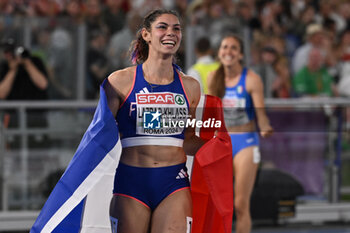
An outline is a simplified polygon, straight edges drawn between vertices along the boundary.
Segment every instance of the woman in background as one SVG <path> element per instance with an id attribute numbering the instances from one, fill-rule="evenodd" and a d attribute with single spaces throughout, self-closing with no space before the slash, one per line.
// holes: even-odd
<path id="1" fill-rule="evenodd" d="M 241 39 L 234 35 L 230 35 L 223 38 L 219 47 L 218 56 L 220 63 L 220 67 L 215 71 L 209 74 L 208 79 L 208 88 L 209 94 L 222 98 L 224 110 L 225 123 L 228 131 L 231 137 L 233 154 L 234 196 L 234 202 L 236 217 L 236 233 L 249 233 L 251 230 L 250 199 L 253 188 L 260 159 L 258 131 L 262 137 L 266 137 L 272 134 L 273 130 L 265 111 L 263 91 L 263 84 L 260 77 L 256 73 L 242 66 L 243 56 L 243 44 Z M 257 120 L 257 129 L 255 120 Z"/>

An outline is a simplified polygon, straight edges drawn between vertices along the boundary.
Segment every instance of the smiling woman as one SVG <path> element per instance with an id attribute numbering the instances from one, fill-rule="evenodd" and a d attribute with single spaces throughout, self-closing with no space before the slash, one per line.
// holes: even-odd
<path id="1" fill-rule="evenodd" d="M 192 212 L 192 202 L 189 187 L 189 181 L 185 164 L 186 160 L 186 154 L 194 154 L 204 142 L 194 135 L 193 127 L 186 128 L 175 125 L 162 125 L 163 121 L 175 121 L 195 118 L 195 110 L 200 98 L 200 90 L 199 83 L 194 79 L 180 72 L 174 62 L 174 57 L 180 45 L 182 37 L 180 22 L 176 12 L 161 9 L 150 12 L 144 19 L 142 26 L 137 35 L 137 39 L 132 44 L 132 61 L 138 65 L 113 72 L 108 78 L 105 86 L 109 108 L 117 120 L 123 150 L 115 176 L 113 195 L 110 206 L 110 216 L 113 232 L 124 233 L 165 233 L 169 232 L 182 233 L 190 232 Z M 170 114 L 177 111 L 182 114 Z"/>
<path id="2" fill-rule="evenodd" d="M 133 62 L 139 64 L 146 61 L 150 53 L 159 51 L 159 49 L 165 48 L 169 50 L 170 55 L 174 55 L 179 48 L 182 36 L 181 28 L 177 13 L 173 11 L 161 10 L 157 10 L 150 13 L 145 19 L 148 18 L 148 20 L 145 20 L 142 29 L 138 32 L 137 39 L 132 43 L 133 48 L 132 59 Z M 156 22 L 152 23 L 157 18 Z"/>
<path id="3" fill-rule="evenodd" d="M 236 215 L 236 233 L 247 233 L 251 232 L 250 197 L 252 192 L 258 166 L 260 159 L 258 130 L 261 136 L 265 137 L 269 136 L 273 133 L 273 129 L 265 112 L 263 90 L 263 85 L 260 77 L 252 71 L 243 66 L 243 42 L 237 35 L 228 35 L 222 39 L 219 49 L 218 54 L 220 65 L 218 69 L 209 74 L 208 79 L 208 93 L 222 98 L 225 124 L 230 134 L 233 147 L 232 149 L 233 159 L 233 175 L 235 180 L 234 187 L 234 203 Z M 257 120 L 259 129 L 255 128 L 255 120 Z"/>

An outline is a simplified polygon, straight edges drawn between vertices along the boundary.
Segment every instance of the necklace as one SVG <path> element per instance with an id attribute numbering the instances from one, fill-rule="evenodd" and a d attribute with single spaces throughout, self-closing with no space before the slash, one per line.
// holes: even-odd
<path id="1" fill-rule="evenodd" d="M 153 84 L 149 82 L 146 80 L 146 81 L 150 87 L 151 88 L 151 92 L 153 92 L 154 89 L 160 86 L 159 84 Z"/>
<path id="2" fill-rule="evenodd" d="M 145 69 L 146 71 L 147 69 L 147 67 L 145 66 L 143 66 L 143 73 L 144 79 L 147 83 L 151 90 L 151 92 L 155 91 L 153 90 L 160 86 L 165 85 L 163 84 L 154 84 L 149 82 L 146 78 L 147 77 Z"/>
<path id="3" fill-rule="evenodd" d="M 152 93 L 154 89 L 160 86 L 158 85 L 160 84 L 153 84 L 148 81 L 147 82 L 145 71 L 146 69 L 147 71 L 147 67 L 145 66 L 143 66 L 143 73 L 144 79 L 147 83 L 149 86 L 151 90 Z"/>

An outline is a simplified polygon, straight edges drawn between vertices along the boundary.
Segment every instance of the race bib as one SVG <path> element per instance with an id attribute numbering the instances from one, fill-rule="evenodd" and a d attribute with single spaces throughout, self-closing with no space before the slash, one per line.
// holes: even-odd
<path id="1" fill-rule="evenodd" d="M 246 104 L 246 100 L 245 98 L 241 98 L 235 97 L 237 98 L 224 98 L 223 101 L 223 106 L 224 106 L 223 110 L 225 122 L 227 126 L 231 126 L 240 125 L 247 123 L 249 120 L 245 110 Z"/>
<path id="2" fill-rule="evenodd" d="M 136 99 L 137 111 L 136 130 L 137 134 L 142 135 L 162 136 L 166 136 L 177 135 L 182 133 L 185 127 L 186 120 L 188 117 L 188 108 L 186 100 L 184 95 L 176 93 L 168 92 L 158 92 L 156 93 L 136 93 Z"/>

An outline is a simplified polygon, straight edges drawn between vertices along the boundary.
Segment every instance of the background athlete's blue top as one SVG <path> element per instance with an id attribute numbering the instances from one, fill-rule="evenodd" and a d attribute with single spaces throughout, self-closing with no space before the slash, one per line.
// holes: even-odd
<path id="1" fill-rule="evenodd" d="M 247 68 L 244 68 L 241 75 L 239 82 L 234 86 L 230 87 L 226 87 L 225 94 L 223 98 L 224 116 L 226 126 L 231 126 L 242 125 L 247 123 L 255 118 L 255 112 L 253 103 L 251 95 L 247 92 L 246 87 L 246 78 L 248 70 Z"/>

